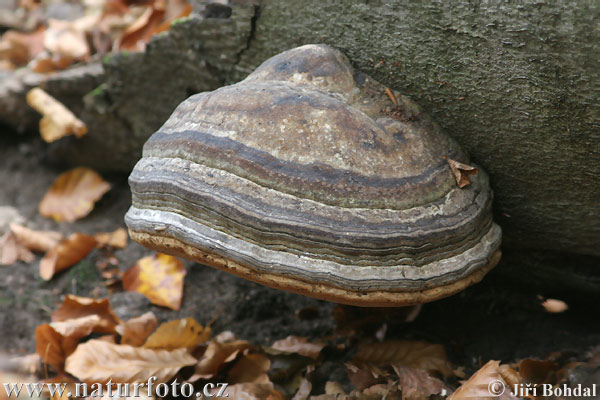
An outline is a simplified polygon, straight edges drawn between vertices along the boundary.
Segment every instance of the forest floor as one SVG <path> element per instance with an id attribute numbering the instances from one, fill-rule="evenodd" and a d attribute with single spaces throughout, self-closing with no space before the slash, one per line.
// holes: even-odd
<path id="1" fill-rule="evenodd" d="M 33 262 L 0 267 L 3 277 L 0 281 L 0 353 L 22 355 L 35 352 L 35 327 L 50 321 L 50 313 L 57 308 L 66 294 L 94 297 L 108 297 L 117 315 L 124 320 L 152 311 L 162 321 L 192 316 L 203 325 L 216 317 L 212 327 L 214 333 L 228 330 L 256 345 L 266 345 L 291 335 L 317 339 L 327 338 L 349 329 L 353 331 L 352 339 L 344 351 L 331 353 L 317 370 L 316 382 L 334 379 L 347 385 L 343 363 L 351 357 L 355 349 L 352 344 L 365 339 L 375 339 L 375 332 L 385 332 L 385 339 L 422 340 L 443 345 L 451 362 L 471 373 L 490 359 L 512 362 L 525 358 L 546 359 L 552 352 L 560 352 L 576 359 L 600 343 L 600 324 L 596 304 L 582 302 L 571 304 L 568 311 L 556 314 L 546 312 L 540 304 L 538 294 L 514 285 L 496 272 L 492 272 L 480 283 L 455 296 L 425 305 L 413 322 L 405 322 L 405 311 L 392 309 L 364 309 L 341 306 L 271 289 L 198 264 L 186 263 L 187 272 L 181 309 L 176 311 L 152 305 L 142 294 L 117 289 L 111 292 L 104 286 L 95 265 L 100 250 L 95 250 L 82 261 L 48 281 L 41 280 L 38 273 L 39 257 Z M 40 215 L 37 210 L 38 203 L 51 184 L 62 171 L 47 164 L 44 158 L 44 144 L 39 138 L 19 136 L 8 131 L 0 132 L 0 206 L 11 206 L 17 209 L 29 228 L 60 231 L 65 234 L 80 232 L 91 234 L 102 231 L 111 231 L 124 226 L 123 217 L 131 201 L 126 176 L 105 176 L 113 188 L 97 203 L 90 215 L 73 223 L 57 223 Z M 115 251 L 121 272 L 129 269 L 139 258 L 153 253 L 131 241 L 124 249 Z"/>

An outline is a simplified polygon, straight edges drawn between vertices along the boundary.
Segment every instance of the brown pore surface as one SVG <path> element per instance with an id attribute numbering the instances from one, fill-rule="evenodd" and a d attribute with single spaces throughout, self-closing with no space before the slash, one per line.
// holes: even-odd
<path id="1" fill-rule="evenodd" d="M 160 252 L 186 258 L 207 266 L 225 271 L 266 286 L 336 303 L 365 307 L 399 307 L 425 303 L 453 295 L 478 282 L 492 269 L 497 265 L 501 257 L 501 251 L 498 250 L 491 255 L 487 264 L 483 267 L 477 269 L 471 274 L 461 279 L 442 286 L 426 287 L 421 290 L 411 291 L 393 291 L 389 290 L 363 291 L 359 292 L 319 283 L 312 283 L 303 281 L 286 276 L 259 272 L 234 261 L 201 251 L 174 238 L 155 234 L 150 234 L 129 229 L 129 234 L 132 239 L 145 246 Z"/>

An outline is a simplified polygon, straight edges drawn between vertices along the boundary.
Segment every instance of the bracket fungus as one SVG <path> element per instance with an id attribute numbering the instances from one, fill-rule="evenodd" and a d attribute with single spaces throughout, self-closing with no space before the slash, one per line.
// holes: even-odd
<path id="1" fill-rule="evenodd" d="M 390 90 L 363 73 L 355 72 L 341 52 L 324 45 L 306 45 L 271 57 L 240 83 L 192 96 L 180 104 L 166 123 L 144 144 L 143 155 L 129 178 L 133 204 L 125 217 L 132 239 L 161 252 L 182 256 L 268 286 L 331 301 L 362 306 L 399 306 L 422 303 L 451 295 L 481 279 L 500 259 L 501 229 L 491 220 L 492 193 L 484 171 L 470 177 L 470 185 L 459 188 L 445 157 L 466 164 L 469 156 L 410 100 Z"/>

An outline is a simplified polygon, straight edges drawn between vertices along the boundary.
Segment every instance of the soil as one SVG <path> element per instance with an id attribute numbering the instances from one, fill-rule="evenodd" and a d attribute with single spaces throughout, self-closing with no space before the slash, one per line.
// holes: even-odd
<path id="1" fill-rule="evenodd" d="M 214 332 L 229 330 L 255 344 L 267 344 L 290 335 L 318 338 L 330 337 L 342 329 L 358 331 L 356 338 L 374 338 L 374 332 L 386 326 L 386 338 L 426 340 L 444 345 L 453 364 L 464 367 L 470 373 L 491 358 L 508 362 L 527 357 L 545 359 L 551 352 L 558 351 L 580 357 L 593 346 L 600 344 L 600 320 L 595 313 L 597 299 L 581 300 L 569 304 L 570 310 L 560 314 L 549 314 L 542 309 L 538 296 L 545 293 L 527 291 L 527 285 L 516 285 L 495 270 L 480 283 L 455 296 L 425 305 L 414 322 L 405 322 L 403 310 L 362 309 L 354 307 L 340 307 L 333 304 L 271 289 L 201 265 L 188 263 L 181 311 L 176 312 L 152 305 L 140 294 L 119 290 L 108 294 L 94 263 L 102 255 L 95 250 L 80 263 L 46 282 L 38 277 L 39 258 L 31 264 L 19 263 L 8 267 L 0 266 L 3 278 L 0 282 L 0 353 L 21 355 L 35 351 L 35 326 L 49 321 L 51 312 L 56 309 L 66 294 L 102 297 L 108 297 L 116 313 L 124 320 L 152 310 L 161 321 L 191 316 L 204 324 L 217 317 L 212 327 Z M 0 130 L 0 206 L 16 207 L 30 228 L 59 230 L 64 233 L 111 231 L 124 225 L 123 217 L 131 201 L 126 176 L 104 176 L 112 185 L 111 191 L 104 196 L 89 216 L 73 223 L 57 223 L 38 215 L 37 205 L 52 182 L 64 170 L 48 164 L 45 158 L 47 146 L 36 137 L 26 137 Z M 343 361 L 351 357 L 354 347 L 348 345 L 348 350 L 332 354 L 315 372 L 323 380 L 330 379 L 344 381 Z M 141 257 L 153 253 L 131 241 L 126 248 L 115 252 L 120 268 L 124 272 Z M 343 320 L 336 325 L 334 314 Z"/>

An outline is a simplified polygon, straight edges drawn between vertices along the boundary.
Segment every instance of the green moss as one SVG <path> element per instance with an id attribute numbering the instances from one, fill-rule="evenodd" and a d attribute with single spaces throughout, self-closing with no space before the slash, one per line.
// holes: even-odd
<path id="1" fill-rule="evenodd" d="M 96 97 L 101 95 L 105 92 L 106 88 L 106 84 L 104 83 L 102 83 L 86 95 L 87 96 L 89 96 Z"/>
<path id="2" fill-rule="evenodd" d="M 176 26 L 174 25 L 180 24 L 184 22 L 189 20 L 191 18 L 189 17 L 181 17 L 176 19 L 171 22 L 171 26 Z"/>

